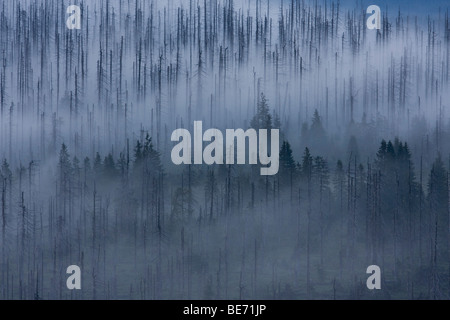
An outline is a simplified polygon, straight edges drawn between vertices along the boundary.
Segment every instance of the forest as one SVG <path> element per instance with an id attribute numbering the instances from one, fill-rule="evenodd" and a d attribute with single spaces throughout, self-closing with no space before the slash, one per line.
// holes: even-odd
<path id="1" fill-rule="evenodd" d="M 0 299 L 348 299 L 450 299 L 450 71 L 450 35 L 449 2 L 434 1 L 428 14 L 399 0 L 381 6 L 382 20 L 380 30 L 367 30 L 367 7 L 372 3 L 328 0 L 3 0 L 0 5 L 0 211 L 1 216 Z M 191 131 L 195 121 L 202 121 L 205 128 L 280 129 L 279 172 L 275 175 L 262 176 L 258 165 L 175 165 L 171 159 L 171 132 L 181 128 Z M 380 265 L 382 276 L 381 290 L 368 290 L 366 268 L 371 265 Z M 68 290 L 66 268 L 72 264 L 81 267 L 81 290 Z M 81 6 L 81 28 L 70 30 L 66 25 L 68 5 Z"/>

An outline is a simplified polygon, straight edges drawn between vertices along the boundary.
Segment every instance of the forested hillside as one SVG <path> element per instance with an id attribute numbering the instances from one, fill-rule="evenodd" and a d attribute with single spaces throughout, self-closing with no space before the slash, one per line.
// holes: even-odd
<path id="1" fill-rule="evenodd" d="M 449 203 L 450 135 L 450 29 L 448 4 L 437 2 L 429 14 L 412 8 L 382 6 L 381 30 L 367 30 L 367 9 L 338 1 L 194 0 L 179 1 L 123 0 L 64 1 L 56 0 L 3 0 L 0 5 L 0 206 L 1 220 L 0 299 L 450 299 L 450 207 Z M 192 129 L 194 121 L 202 121 L 205 128 L 280 129 L 280 171 L 275 176 L 261 176 L 257 165 L 173 165 L 171 133 L 178 128 Z M 368 291 L 366 267 L 376 264 L 382 269 L 382 290 Z M 82 271 L 82 290 L 67 290 L 67 266 L 78 265 Z M 81 6 L 81 29 L 68 30 L 66 8 L 72 4 Z"/>

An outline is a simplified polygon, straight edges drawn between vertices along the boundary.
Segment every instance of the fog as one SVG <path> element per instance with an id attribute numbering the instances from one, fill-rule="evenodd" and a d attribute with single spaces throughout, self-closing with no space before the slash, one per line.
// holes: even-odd
<path id="1" fill-rule="evenodd" d="M 81 2 L 5 0 L 0 7 L 0 97 L 1 221 L 0 299 L 448 299 L 450 294 L 450 249 L 448 185 L 450 117 L 449 110 L 450 32 L 448 2 L 380 1 L 382 20 L 380 31 L 366 28 L 368 1 L 151 1 L 98 0 Z M 258 165 L 173 165 L 171 133 L 182 127 L 192 132 L 194 121 L 202 121 L 204 129 L 280 129 L 280 172 L 272 177 L 260 177 Z M 367 266 L 375 264 L 383 270 L 382 290 L 370 291 L 365 287 Z M 82 291 L 66 289 L 66 268 L 74 263 L 82 269 Z M 82 7 L 81 30 L 68 30 L 66 8 L 73 3 Z"/>

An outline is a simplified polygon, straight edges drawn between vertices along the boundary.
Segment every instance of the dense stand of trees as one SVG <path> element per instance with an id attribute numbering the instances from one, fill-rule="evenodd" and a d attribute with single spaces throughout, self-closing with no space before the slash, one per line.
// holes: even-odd
<path id="1" fill-rule="evenodd" d="M 365 9 L 328 1 L 203 1 L 99 0 L 78 2 L 82 9 L 82 29 L 67 30 L 67 1 L 5 1 L 0 6 L 0 200 L 1 226 L 0 299 L 133 298 L 137 299 L 200 298 L 218 299 L 375 298 L 406 298 L 445 299 L 450 297 L 450 225 L 449 212 L 450 127 L 448 122 L 450 35 L 448 7 L 436 15 L 413 17 L 383 9 L 382 29 L 373 32 L 365 28 Z M 275 176 L 259 176 L 259 166 L 174 166 L 170 160 L 170 134 L 175 127 L 191 129 L 194 120 L 202 120 L 206 128 L 280 128 L 280 173 Z M 382 291 L 370 292 L 365 288 L 366 268 L 374 263 L 382 268 Z M 82 269 L 82 291 L 68 291 L 65 285 L 67 265 L 77 264 Z"/>
<path id="2" fill-rule="evenodd" d="M 337 298 L 447 298 L 450 287 L 445 279 L 450 279 L 449 230 L 449 193 L 448 170 L 439 154 L 429 171 L 416 170 L 408 144 L 396 139 L 387 143 L 384 139 L 370 161 L 362 163 L 351 153 L 348 159 L 331 163 L 306 147 L 301 158 L 295 160 L 290 142 L 283 141 L 280 152 L 280 173 L 273 177 L 262 177 L 248 166 L 187 166 L 172 172 L 174 166 L 161 164 L 161 157 L 148 133 L 143 141 L 137 139 L 130 151 L 115 158 L 110 154 L 103 157 L 98 152 L 92 161 L 88 156 L 81 162 L 62 144 L 55 169 L 48 177 L 31 163 L 11 171 L 9 164 L 4 159 L 0 173 L 2 184 L 2 277 L 5 281 L 1 291 L 3 298 L 66 298 L 70 297 L 109 298 L 131 297 L 140 298 L 194 297 L 199 298 L 295 298 L 308 297 Z M 77 262 L 84 270 L 84 291 L 70 295 L 64 288 L 64 266 Z M 383 291 L 375 296 L 364 292 L 365 264 L 383 265 Z M 38 190 L 42 180 L 52 180 L 53 190 Z M 259 108 L 252 122 L 268 116 L 267 109 Z M 311 125 L 321 127 L 321 119 L 316 111 Z M 42 192 L 49 203 L 42 203 Z"/>

